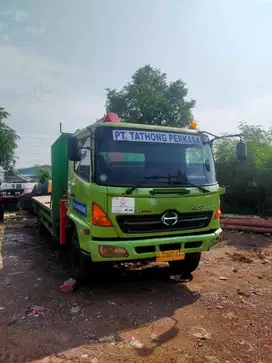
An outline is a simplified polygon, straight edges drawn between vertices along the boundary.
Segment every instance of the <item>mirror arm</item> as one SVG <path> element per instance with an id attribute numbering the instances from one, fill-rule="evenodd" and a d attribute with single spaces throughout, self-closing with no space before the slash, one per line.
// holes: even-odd
<path id="1" fill-rule="evenodd" d="M 213 137 L 213 139 L 209 140 L 210 147 L 211 146 L 213 145 L 214 141 L 221 139 L 230 138 L 239 137 L 241 142 L 243 139 L 243 134 L 230 134 L 219 136 L 211 133 L 209 132 L 203 131 L 200 133 L 207 134 Z"/>

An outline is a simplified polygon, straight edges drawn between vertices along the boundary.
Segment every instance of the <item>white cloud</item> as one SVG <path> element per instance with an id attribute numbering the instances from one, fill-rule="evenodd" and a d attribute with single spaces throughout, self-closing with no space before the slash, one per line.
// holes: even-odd
<path id="1" fill-rule="evenodd" d="M 237 132 L 237 127 L 240 121 L 253 125 L 261 125 L 267 128 L 272 127 L 272 92 L 267 92 L 261 96 L 247 100 L 239 105 L 240 106 L 232 107 L 227 105 L 221 108 L 196 109 L 195 116 L 199 123 L 201 129 L 220 134 L 223 133 L 228 133 Z"/>
<path id="2" fill-rule="evenodd" d="M 6 17 L 11 19 L 12 20 L 17 22 L 21 22 L 25 21 L 28 17 L 29 16 L 28 12 L 22 9 L 15 10 L 11 10 L 11 9 L 9 10 L 5 10 L 7 11 L 0 12 L 0 16 Z"/>
<path id="3" fill-rule="evenodd" d="M 43 95 L 46 91 L 51 92 L 59 87 L 62 79 L 66 73 L 70 73 L 74 71 L 63 64 L 57 64 L 38 55 L 33 53 L 26 53 L 19 48 L 8 44 L 2 44 L 0 47 L 1 58 L 0 56 L 0 77 L 1 81 L 0 86 L 0 93 L 2 97 L 12 91 L 16 93 L 23 93 L 29 96 L 38 95 L 36 94 Z"/>
<path id="4" fill-rule="evenodd" d="M 20 159 L 16 166 L 28 166 L 36 163 L 41 164 L 50 162 L 50 145 L 59 134 L 59 123 L 63 122 L 63 131 L 72 132 L 93 122 L 104 114 L 104 100 L 97 99 L 92 94 L 82 90 L 78 96 L 78 90 L 74 89 L 72 83 L 73 76 L 77 77 L 77 71 L 64 64 L 59 64 L 32 53 L 25 53 L 22 49 L 7 44 L 0 46 L 0 96 L 1 104 L 12 114 L 7 122 L 23 137 L 18 143 L 17 155 Z"/>
<path id="5" fill-rule="evenodd" d="M 44 28 L 34 27 L 32 27 L 30 26 L 26 28 L 26 33 L 37 34 L 44 34 L 46 30 Z"/>

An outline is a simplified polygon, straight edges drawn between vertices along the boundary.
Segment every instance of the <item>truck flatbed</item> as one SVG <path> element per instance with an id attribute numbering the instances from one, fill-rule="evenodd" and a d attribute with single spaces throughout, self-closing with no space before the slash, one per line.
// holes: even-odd
<path id="1" fill-rule="evenodd" d="M 49 211 L 51 211 L 51 195 L 46 195 L 44 196 L 36 196 L 31 198 L 35 201 L 35 202 L 39 204 L 43 207 L 47 209 Z"/>

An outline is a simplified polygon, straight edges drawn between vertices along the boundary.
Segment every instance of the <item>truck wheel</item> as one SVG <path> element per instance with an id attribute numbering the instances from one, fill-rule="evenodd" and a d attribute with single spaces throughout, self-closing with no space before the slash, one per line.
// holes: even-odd
<path id="1" fill-rule="evenodd" d="M 200 252 L 196 252 L 194 253 L 189 253 L 185 255 L 185 259 L 184 260 L 176 261 L 170 261 L 169 264 L 173 272 L 179 274 L 190 274 L 197 269 L 198 266 L 200 262 L 201 257 L 201 253 Z"/>
<path id="2" fill-rule="evenodd" d="M 86 257 L 82 252 L 80 248 L 80 245 L 77 233 L 76 228 L 73 229 L 72 237 L 70 243 L 70 259 L 69 264 L 70 264 L 69 268 L 70 272 L 70 277 L 75 279 L 79 283 L 86 282 L 90 279 L 91 269 L 91 259 Z"/>
<path id="3" fill-rule="evenodd" d="M 48 231 L 47 229 L 42 222 L 40 217 L 38 214 L 38 231 L 41 236 L 48 236 Z"/>

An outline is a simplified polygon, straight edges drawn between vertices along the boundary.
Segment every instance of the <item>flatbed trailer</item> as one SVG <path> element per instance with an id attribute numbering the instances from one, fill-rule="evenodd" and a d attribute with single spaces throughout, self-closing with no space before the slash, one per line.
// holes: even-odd
<path id="1" fill-rule="evenodd" d="M 50 195 L 45 195 L 47 196 L 38 196 L 32 197 L 32 200 L 38 205 L 47 210 L 51 212 L 51 199 L 52 199 Z"/>

